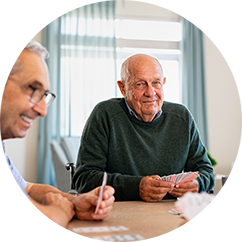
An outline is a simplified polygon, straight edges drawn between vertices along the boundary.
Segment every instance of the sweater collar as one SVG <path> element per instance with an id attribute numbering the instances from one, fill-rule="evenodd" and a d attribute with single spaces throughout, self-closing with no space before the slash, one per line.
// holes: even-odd
<path id="1" fill-rule="evenodd" d="M 128 104 L 126 97 L 125 99 L 124 97 L 125 103 L 131 116 L 133 116 L 139 120 L 140 120 L 137 116 L 134 110 L 132 110 Z M 162 112 L 162 109 L 160 109 L 156 114 L 153 120 L 152 121 L 156 120 L 157 119 L 161 116 Z"/>

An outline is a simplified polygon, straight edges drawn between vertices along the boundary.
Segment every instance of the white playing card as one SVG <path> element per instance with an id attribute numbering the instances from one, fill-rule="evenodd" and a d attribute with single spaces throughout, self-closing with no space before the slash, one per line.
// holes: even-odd
<path id="1" fill-rule="evenodd" d="M 76 233 L 87 233 L 102 232 L 106 232 L 121 231 L 125 231 L 129 230 L 129 229 L 123 226 L 95 226 L 97 227 L 93 226 L 95 227 L 83 227 L 73 228 L 73 231 Z"/>
<path id="2" fill-rule="evenodd" d="M 110 241 L 131 241 L 144 240 L 145 238 L 140 235 L 137 234 L 133 235 L 112 235 L 102 236 L 90 237 L 97 240 Z"/>
<path id="3" fill-rule="evenodd" d="M 95 210 L 95 214 L 97 213 L 98 209 L 103 198 L 103 194 L 105 190 L 105 188 L 107 181 L 107 174 L 108 173 L 104 172 L 102 184 L 100 191 L 97 205 Z"/>

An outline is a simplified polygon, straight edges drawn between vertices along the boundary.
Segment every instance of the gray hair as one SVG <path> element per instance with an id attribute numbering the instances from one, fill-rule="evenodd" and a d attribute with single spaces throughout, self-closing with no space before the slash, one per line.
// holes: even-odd
<path id="1" fill-rule="evenodd" d="M 163 75 L 163 69 L 158 59 L 155 57 L 151 55 L 145 54 L 135 54 L 131 56 L 126 59 L 123 63 L 121 67 L 121 79 L 123 82 L 127 82 L 133 78 L 134 78 L 134 76 L 132 72 L 133 71 L 129 69 L 129 63 L 131 58 L 136 55 L 143 55 L 148 56 L 156 60 L 158 63 L 161 69 Z"/>
<path id="2" fill-rule="evenodd" d="M 21 64 L 19 60 L 17 58 L 16 50 L 21 49 L 27 50 L 33 52 L 37 54 L 42 58 L 45 59 L 49 57 L 49 53 L 45 47 L 44 47 L 39 43 L 35 41 L 32 41 L 25 39 L 18 38 L 14 36 L 6 34 L 1 34 L 0 32 L 0 72 L 4 74 L 6 76 L 12 75 L 21 70 Z M 6 78 L 2 76 L 0 76 L 0 88 L 4 88 L 6 84 Z"/>

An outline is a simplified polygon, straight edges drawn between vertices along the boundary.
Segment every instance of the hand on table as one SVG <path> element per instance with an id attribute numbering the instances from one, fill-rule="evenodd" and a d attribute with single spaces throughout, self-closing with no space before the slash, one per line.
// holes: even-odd
<path id="1" fill-rule="evenodd" d="M 42 204 L 47 205 L 52 205 L 57 207 L 63 211 L 66 215 L 69 222 L 72 219 L 75 214 L 74 207 L 73 203 L 66 198 L 64 197 L 60 194 L 49 192 L 43 197 Z"/>
<path id="2" fill-rule="evenodd" d="M 115 189 L 110 186 L 106 186 L 103 195 L 103 199 L 100 204 L 100 206 L 97 212 L 97 214 L 94 214 L 95 209 L 97 204 L 100 190 L 101 187 L 98 187 L 87 193 L 84 193 L 78 196 L 73 200 L 72 201 L 75 207 L 76 214 L 75 215 L 78 219 L 87 220 L 101 220 L 105 219 L 108 215 L 108 214 L 112 209 L 112 205 L 114 201 L 115 200 L 113 194 L 114 194 L 114 190 Z"/>
<path id="3" fill-rule="evenodd" d="M 185 221 L 181 226 L 179 236 L 181 241 L 184 242 L 218 242 L 227 241 L 229 240 L 224 237 L 219 237 L 215 238 L 216 233 L 218 232 L 221 226 L 217 223 L 215 223 L 205 226 L 201 228 L 197 228 L 192 225 L 189 221 Z"/>
<path id="4" fill-rule="evenodd" d="M 197 193 L 198 191 L 198 184 L 197 180 L 194 179 L 194 180 L 182 183 L 175 185 L 173 189 L 169 194 L 176 197 L 180 197 L 184 195 L 186 193 L 190 191 L 190 192 Z"/>
<path id="5" fill-rule="evenodd" d="M 159 180 L 156 179 L 160 177 L 157 175 L 155 175 L 151 176 L 147 176 L 141 179 L 139 186 L 139 190 L 140 196 L 144 202 L 156 202 L 162 200 L 165 195 L 172 189 L 174 185 L 170 182 L 163 181 Z"/>

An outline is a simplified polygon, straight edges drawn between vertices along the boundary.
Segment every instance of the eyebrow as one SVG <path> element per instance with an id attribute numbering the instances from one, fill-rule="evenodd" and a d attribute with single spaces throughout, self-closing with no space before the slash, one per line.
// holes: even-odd
<path id="1" fill-rule="evenodd" d="M 30 83 L 29 84 L 29 85 L 33 85 L 35 87 L 42 88 L 43 89 L 43 84 L 40 82 L 36 80 Z M 50 90 L 45 90 L 44 88 L 44 90 L 48 92 Z"/>
<path id="2" fill-rule="evenodd" d="M 147 82 L 147 81 L 141 78 L 137 78 L 137 81 L 140 81 Z M 158 77 L 152 80 L 153 81 L 162 80 L 162 78 Z"/>

